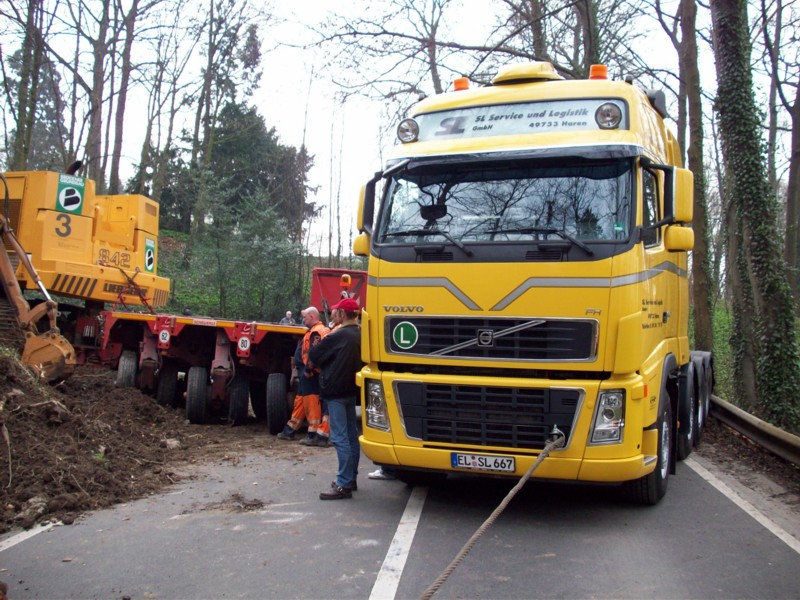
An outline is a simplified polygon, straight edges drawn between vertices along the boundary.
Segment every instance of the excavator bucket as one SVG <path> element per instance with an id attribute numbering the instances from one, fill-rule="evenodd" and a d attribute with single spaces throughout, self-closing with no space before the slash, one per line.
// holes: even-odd
<path id="1" fill-rule="evenodd" d="M 75 352 L 71 344 L 59 333 L 51 331 L 36 335 L 28 334 L 22 354 L 22 362 L 36 373 L 46 382 L 53 383 L 66 379 L 74 372 L 76 364 Z"/>

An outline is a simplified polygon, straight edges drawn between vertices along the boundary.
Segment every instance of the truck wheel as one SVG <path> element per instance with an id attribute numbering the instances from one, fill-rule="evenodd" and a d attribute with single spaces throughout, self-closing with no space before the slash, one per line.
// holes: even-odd
<path id="1" fill-rule="evenodd" d="M 250 381 L 250 401 L 254 415 L 258 421 L 263 421 L 267 419 L 267 394 L 266 383 L 262 381 Z"/>
<path id="2" fill-rule="evenodd" d="M 230 384 L 228 389 L 229 403 L 229 420 L 233 426 L 244 425 L 247 420 L 249 401 L 249 380 L 246 374 L 241 372 L 237 372 Z"/>
<path id="3" fill-rule="evenodd" d="M 208 372 L 206 368 L 194 366 L 189 369 L 187 376 L 186 415 L 190 423 L 195 424 L 201 424 L 205 422 L 206 418 L 208 391 Z"/>
<path id="4" fill-rule="evenodd" d="M 710 415 L 710 409 L 713 384 L 713 373 L 711 363 L 704 363 L 702 370 L 699 374 L 700 380 L 700 392 L 698 395 L 698 413 L 702 412 L 702 419 L 698 418 L 698 429 L 695 442 L 699 442 L 707 421 Z"/>
<path id="5" fill-rule="evenodd" d="M 678 416 L 680 425 L 679 428 L 677 442 L 677 456 L 678 460 L 685 460 L 691 453 L 693 448 L 696 435 L 697 409 L 697 397 L 695 385 L 695 371 L 693 363 L 690 362 L 687 366 L 686 372 L 682 380 L 685 385 L 680 391 L 679 397 Z"/>
<path id="6" fill-rule="evenodd" d="M 625 490 L 631 500 L 637 504 L 648 505 L 656 505 L 666 493 L 670 470 L 671 456 L 672 412 L 669 397 L 664 389 L 662 390 L 659 408 L 659 415 L 656 425 L 658 431 L 657 462 L 654 471 L 645 477 L 627 483 Z"/>
<path id="7" fill-rule="evenodd" d="M 136 352 L 129 350 L 125 350 L 122 354 L 119 361 L 115 385 L 124 388 L 132 388 L 136 386 L 136 376 L 138 368 L 138 362 Z"/>
<path id="8" fill-rule="evenodd" d="M 696 370 L 696 414 L 695 437 L 694 442 L 695 446 L 699 443 L 704 430 L 707 417 L 707 398 L 708 394 L 706 386 L 705 370 L 705 366 Z"/>
<path id="9" fill-rule="evenodd" d="M 271 434 L 276 435 L 282 430 L 288 419 L 288 410 L 287 395 L 288 387 L 286 375 L 282 373 L 272 373 L 268 376 L 266 388 L 266 407 L 268 427 Z"/>
<path id="10" fill-rule="evenodd" d="M 165 362 L 159 370 L 156 388 L 156 400 L 159 405 L 175 408 L 177 404 L 177 384 L 178 370 L 177 365 L 171 362 Z"/>

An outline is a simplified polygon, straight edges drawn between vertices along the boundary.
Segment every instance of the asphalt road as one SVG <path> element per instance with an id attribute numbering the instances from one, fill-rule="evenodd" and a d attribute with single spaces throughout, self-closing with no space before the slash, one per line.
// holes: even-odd
<path id="1" fill-rule="evenodd" d="M 313 599 L 342 598 L 418 598 L 432 584 L 513 486 L 513 481 L 457 477 L 433 488 L 411 488 L 398 481 L 371 481 L 365 476 L 373 465 L 364 458 L 358 488 L 352 500 L 320 501 L 317 493 L 330 484 L 336 463 L 334 450 L 310 448 L 296 459 L 256 456 L 199 467 L 191 479 L 160 495 L 90 514 L 72 526 L 58 526 L 25 539 L 12 536 L 0 541 L 0 579 L 8 583 L 11 600 L 30 598 L 282 598 Z M 436 593 L 435 598 L 797 598 L 800 594 L 800 542 L 778 524 L 798 525 L 791 515 L 773 519 L 757 499 L 741 499 L 723 485 L 724 494 L 703 477 L 703 462 L 691 458 L 670 481 L 667 497 L 655 508 L 628 505 L 612 490 L 599 487 L 528 483 Z"/>

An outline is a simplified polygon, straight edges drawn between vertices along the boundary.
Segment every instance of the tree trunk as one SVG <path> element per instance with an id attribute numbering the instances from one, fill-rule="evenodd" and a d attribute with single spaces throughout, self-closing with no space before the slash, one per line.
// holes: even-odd
<path id="1" fill-rule="evenodd" d="M 695 241 L 692 264 L 692 282 L 695 334 L 695 349 L 713 351 L 712 280 L 710 274 L 708 219 L 707 210 L 704 159 L 704 137 L 701 89 L 697 62 L 696 25 L 696 7 L 695 0 L 681 0 L 682 17 L 681 23 L 680 68 L 682 85 L 686 91 L 688 107 L 689 134 L 688 157 L 688 167 L 694 174 L 694 213 L 693 226 L 695 233 Z"/>
<path id="2" fill-rule="evenodd" d="M 17 93 L 17 106 L 15 122 L 16 129 L 13 141 L 11 161 L 9 166 L 12 171 L 19 171 L 26 170 L 28 166 L 28 156 L 30 148 L 30 138 L 35 117 L 36 103 L 36 84 L 38 80 L 38 70 L 37 65 L 41 64 L 42 51 L 39 39 L 41 32 L 38 27 L 37 16 L 41 11 L 41 0 L 29 0 L 25 28 L 25 33 L 20 53 L 19 83 Z"/>
<path id="3" fill-rule="evenodd" d="M 105 175 L 102 169 L 102 113 L 105 72 L 104 64 L 107 54 L 107 36 L 109 24 L 109 9 L 110 3 L 104 1 L 102 12 L 98 22 L 99 31 L 96 39 L 91 41 L 93 58 L 92 76 L 92 86 L 89 92 L 90 108 L 86 158 L 88 165 L 88 176 L 96 182 L 97 192 L 105 191 Z"/>
<path id="4" fill-rule="evenodd" d="M 800 124 L 800 88 L 798 86 L 791 111 L 792 116 L 790 153 L 790 157 L 787 186 L 786 209 L 787 230 L 786 235 L 786 260 L 789 271 L 789 275 L 793 288 L 796 305 L 800 296 L 800 264 L 798 264 L 798 256 L 800 256 Z M 793 252 L 789 252 L 790 244 Z"/>
<path id="5" fill-rule="evenodd" d="M 711 0 L 711 8 L 715 60 L 718 80 L 717 105 L 724 108 L 718 112 L 724 162 L 737 223 L 737 230 L 741 231 L 741 257 L 731 269 L 737 269 L 740 287 L 747 278 L 751 283 L 751 290 L 740 288 L 741 294 L 753 300 L 740 307 L 745 310 L 751 303 L 753 312 L 743 312 L 738 315 L 754 323 L 755 333 L 751 355 L 755 357 L 755 386 L 759 411 L 763 417 L 778 426 L 793 430 L 800 430 L 800 402 L 796 393 L 800 386 L 800 370 L 793 302 L 784 267 L 777 232 L 777 204 L 767 181 L 761 144 L 759 112 L 755 103 L 749 58 L 750 54 L 746 0 Z"/>
<path id="6" fill-rule="evenodd" d="M 126 107 L 127 95 L 132 67 L 131 55 L 134 39 L 135 26 L 138 15 L 138 8 L 139 0 L 133 0 L 128 13 L 124 16 L 123 25 L 125 32 L 125 39 L 121 58 L 122 62 L 120 76 L 120 84 L 115 115 L 115 128 L 109 181 L 110 187 L 110 193 L 115 194 L 121 190 L 120 174 L 120 165 L 123 143 L 124 118 Z"/>
<path id="7" fill-rule="evenodd" d="M 597 29 L 596 9 L 595 0 L 578 0 L 575 4 L 575 8 L 579 16 L 579 24 L 583 45 L 584 58 L 583 62 L 584 76 L 588 76 L 591 65 L 600 63 L 599 42 L 599 33 Z"/>

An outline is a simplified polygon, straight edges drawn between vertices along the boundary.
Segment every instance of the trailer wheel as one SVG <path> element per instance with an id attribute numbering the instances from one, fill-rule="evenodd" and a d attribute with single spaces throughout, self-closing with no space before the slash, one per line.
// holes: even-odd
<path id="1" fill-rule="evenodd" d="M 680 390 L 678 410 L 679 428 L 677 442 L 677 456 L 678 460 L 685 460 L 691 453 L 693 448 L 696 435 L 697 419 L 697 397 L 695 385 L 695 373 L 694 364 L 690 362 L 687 366 L 683 379 L 686 387 Z"/>
<path id="2" fill-rule="evenodd" d="M 122 354 L 119 361 L 115 385 L 124 388 L 132 388 L 136 386 L 136 376 L 138 368 L 138 362 L 136 352 L 129 350 L 125 350 Z"/>
<path id="3" fill-rule="evenodd" d="M 237 372 L 230 384 L 228 391 L 229 399 L 229 420 L 233 426 L 237 426 L 245 424 L 247 420 L 249 402 L 249 379 L 245 373 Z"/>
<path id="4" fill-rule="evenodd" d="M 286 375 L 282 373 L 272 373 L 268 376 L 266 388 L 266 410 L 267 414 L 268 428 L 271 434 L 276 435 L 282 430 L 288 419 L 288 408 L 287 395 L 288 387 Z"/>
<path id="5" fill-rule="evenodd" d="M 159 370 L 156 388 L 156 400 L 159 405 L 175 408 L 177 405 L 177 384 L 178 370 L 177 365 L 171 362 L 165 362 Z"/>
<path id="6" fill-rule="evenodd" d="M 266 383 L 263 381 L 250 381 L 250 401 L 254 415 L 258 421 L 263 421 L 267 419 L 267 392 Z"/>
<path id="7" fill-rule="evenodd" d="M 208 372 L 206 368 L 194 366 L 189 369 L 187 376 L 186 415 L 190 423 L 195 424 L 201 424 L 205 422 L 206 418 L 208 391 Z"/>
<path id="8" fill-rule="evenodd" d="M 656 505 L 666 493 L 670 469 L 671 457 L 672 411 L 669 397 L 666 390 L 662 390 L 659 408 L 659 415 L 656 424 L 658 430 L 657 461 L 654 471 L 645 477 L 629 482 L 625 485 L 625 490 L 629 498 L 636 504 L 649 505 Z"/>

